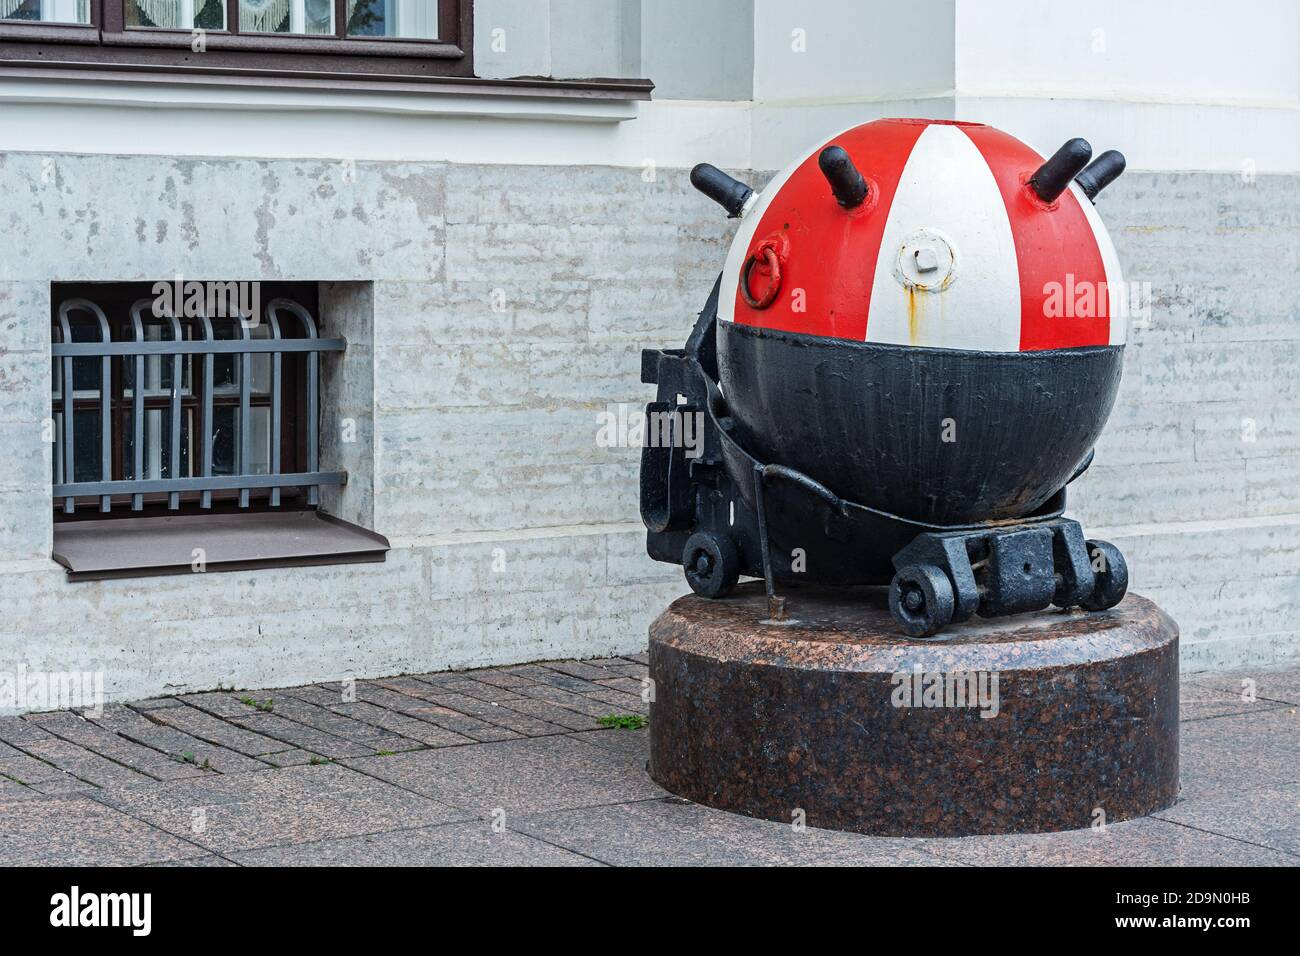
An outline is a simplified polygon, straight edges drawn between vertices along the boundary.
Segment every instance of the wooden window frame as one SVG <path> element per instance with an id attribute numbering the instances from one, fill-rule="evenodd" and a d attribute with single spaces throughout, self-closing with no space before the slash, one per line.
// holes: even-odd
<path id="1" fill-rule="evenodd" d="M 205 51 L 193 51 L 194 30 L 128 27 L 125 23 L 125 0 L 90 0 L 90 25 L 0 20 L 0 66 L 12 65 L 256 77 L 271 81 L 284 77 L 387 77 L 407 79 L 473 77 L 473 0 L 440 0 L 438 40 L 345 37 L 347 0 L 334 0 L 336 35 L 332 37 L 296 34 L 240 34 L 237 0 L 226 0 L 226 31 L 204 31 Z"/>
<path id="2" fill-rule="evenodd" d="M 646 79 L 599 78 L 562 80 L 540 77 L 484 79 L 475 76 L 473 58 L 473 0 L 443 0 L 439 12 L 441 37 L 435 41 L 394 38 L 349 38 L 278 34 L 239 34 L 238 17 L 230 14 L 234 0 L 227 0 L 227 23 L 233 30 L 205 31 L 206 52 L 192 51 L 193 31 L 124 27 L 125 0 L 90 0 L 91 25 L 0 21 L 0 76 L 96 79 L 106 76 L 130 82 L 158 82 L 289 89 L 459 93 L 481 95 L 627 100 L 649 100 L 655 84 Z M 345 0 L 335 0 L 336 31 L 344 21 Z"/>

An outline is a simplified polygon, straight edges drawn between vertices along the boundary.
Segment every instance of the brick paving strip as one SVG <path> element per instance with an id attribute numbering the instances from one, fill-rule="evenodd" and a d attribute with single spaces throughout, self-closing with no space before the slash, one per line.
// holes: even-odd
<path id="1" fill-rule="evenodd" d="M 264 864 L 733 864 L 834 863 L 944 865 L 1049 863 L 1297 865 L 1300 856 L 1300 669 L 1186 676 L 1182 688 L 1182 795 L 1176 807 L 1145 820 L 1062 834 L 934 840 L 882 839 L 757 821 L 690 804 L 663 792 L 646 775 L 647 730 L 601 729 L 600 717 L 649 713 L 641 697 L 644 654 L 262 690 L 220 690 L 104 707 L 101 713 L 59 712 L 0 718 L 0 858 L 11 864 L 259 865 Z"/>

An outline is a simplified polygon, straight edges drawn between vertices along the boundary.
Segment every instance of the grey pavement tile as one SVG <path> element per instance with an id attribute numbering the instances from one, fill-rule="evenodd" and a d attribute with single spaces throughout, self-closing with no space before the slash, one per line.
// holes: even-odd
<path id="1" fill-rule="evenodd" d="M 648 666 L 642 664 L 632 663 L 612 665 L 606 668 L 612 675 L 633 678 L 639 681 L 649 676 L 649 671 Z"/>
<path id="2" fill-rule="evenodd" d="M 1217 675 L 1194 675 L 1182 679 L 1180 689 L 1180 719 L 1186 721 L 1248 713 L 1257 713 L 1287 705 L 1281 702 L 1267 699 L 1256 695 L 1253 699 L 1243 693 L 1242 688 Z"/>
<path id="3" fill-rule="evenodd" d="M 443 695 L 451 694 L 486 701 L 498 701 L 517 698 L 518 694 L 509 689 L 465 677 L 461 677 L 454 680 L 448 680 L 436 685 Z"/>
<path id="4" fill-rule="evenodd" d="M 583 743 L 612 750 L 621 754 L 626 758 L 642 766 L 649 760 L 649 731 L 647 727 L 638 730 L 614 728 L 571 734 L 572 738 Z"/>
<path id="5" fill-rule="evenodd" d="M 405 713 L 392 711 L 366 701 L 359 701 L 352 703 L 338 704 L 333 709 L 342 714 L 363 720 L 423 745 L 437 747 L 473 743 L 472 739 Z"/>
<path id="6" fill-rule="evenodd" d="M 437 693 L 429 697 L 429 701 L 439 706 L 470 716 L 481 717 L 500 706 L 501 704 L 482 699 L 439 689 Z M 516 695 L 512 695 L 511 699 L 521 699 Z"/>
<path id="7" fill-rule="evenodd" d="M 355 686 L 356 699 L 399 712 L 406 712 L 412 709 L 427 706 L 429 702 L 427 698 L 414 696 L 386 686 L 382 686 L 374 681 L 358 681 Z M 431 689 L 426 685 L 421 685 L 424 693 L 432 693 Z"/>
<path id="8" fill-rule="evenodd" d="M 269 766 L 278 768 L 313 765 L 332 762 L 329 758 L 300 749 L 296 749 L 268 755 L 261 758 Z"/>
<path id="9" fill-rule="evenodd" d="M 51 735 L 37 724 L 24 717 L 6 716 L 0 718 L 0 741 L 25 750 L 24 744 L 49 739 Z"/>
<path id="10" fill-rule="evenodd" d="M 254 757 L 293 749 L 293 745 L 251 731 L 187 705 L 151 711 L 151 716 L 160 722 L 215 745 L 231 749 L 245 755 Z"/>
<path id="11" fill-rule="evenodd" d="M 80 779 L 68 773 L 64 773 L 57 779 L 43 781 L 29 785 L 32 789 L 43 795 L 63 795 L 84 793 L 88 795 L 92 792 L 100 789 L 97 785 Z"/>
<path id="12" fill-rule="evenodd" d="M 589 681 L 565 674 L 541 665 L 524 665 L 519 667 L 508 669 L 510 673 L 533 680 L 539 683 L 579 693 L 583 692 L 591 686 Z"/>
<path id="13" fill-rule="evenodd" d="M 34 784 L 62 779 L 66 773 L 7 744 L 0 743 L 0 775 L 25 784 Z"/>
<path id="14" fill-rule="evenodd" d="M 104 708 L 104 714 L 94 722 L 106 729 L 142 745 L 153 748 L 172 758 L 187 759 L 191 756 L 193 764 L 221 773 L 235 773 L 266 769 L 267 763 L 230 749 L 212 744 L 170 726 L 157 723 L 146 716 L 120 704 Z"/>
<path id="15" fill-rule="evenodd" d="M 555 661 L 546 662 L 543 666 L 550 670 L 586 681 L 594 681 L 611 676 L 601 667 L 579 661 Z"/>
<path id="16" fill-rule="evenodd" d="M 295 687 L 278 690 L 278 695 L 292 697 L 323 707 L 329 708 L 348 703 L 348 697 L 341 685 L 336 683 Z"/>
<path id="17" fill-rule="evenodd" d="M 40 792 L 6 777 L 0 775 L 0 804 L 10 800 L 27 799 L 36 798 L 42 796 Z"/>
<path id="18" fill-rule="evenodd" d="M 1243 692 L 1252 694 L 1258 698 L 1296 705 L 1300 705 L 1300 669 L 1294 668 L 1279 669 L 1261 667 L 1186 675 L 1182 679 L 1183 684 L 1217 688 L 1225 694 L 1240 698 Z"/>
<path id="19" fill-rule="evenodd" d="M 388 749 L 348 740 L 275 714 L 258 714 L 250 717 L 231 718 L 233 724 L 262 736 L 279 740 L 285 747 L 306 750 L 332 758 L 370 754 L 379 749 Z"/>
<path id="20" fill-rule="evenodd" d="M 526 677 L 504 671 L 471 671 L 474 680 L 494 686 L 506 689 L 528 686 L 535 682 Z"/>
<path id="21" fill-rule="evenodd" d="M 131 706 L 138 710 L 144 711 L 153 710 L 171 707 L 183 706 L 183 702 L 173 697 L 163 697 L 161 698 L 152 698 L 132 703 Z"/>
<path id="22" fill-rule="evenodd" d="M 641 699 L 638 685 L 638 693 L 634 694 L 615 689 L 596 686 L 587 696 L 596 701 L 604 702 L 609 705 L 608 711 L 618 713 L 639 713 L 647 716 L 649 712 L 649 704 Z"/>
<path id="23" fill-rule="evenodd" d="M 398 676 L 400 677 L 375 679 L 365 682 L 371 685 L 406 695 L 420 700 L 431 701 L 439 691 L 434 685 L 418 679 L 412 676 Z"/>
<path id="24" fill-rule="evenodd" d="M 1189 800 L 1223 793 L 1300 781 L 1300 717 L 1294 708 L 1279 708 L 1258 713 L 1184 722 L 1180 726 L 1180 798 Z"/>
<path id="25" fill-rule="evenodd" d="M 591 730 L 599 726 L 596 717 L 576 712 L 561 705 L 542 700 L 524 700 L 526 701 L 509 702 L 504 706 L 512 711 L 554 724 L 571 731 Z"/>
<path id="26" fill-rule="evenodd" d="M 185 859 L 150 864 L 146 865 L 153 867 L 179 868 L 186 867 L 190 868 L 199 867 L 203 868 L 218 867 L 238 867 L 238 864 L 219 856 L 212 854 L 206 854 L 201 856 Z"/>
<path id="27" fill-rule="evenodd" d="M 214 691 L 183 695 L 175 700 L 219 717 L 228 718 L 247 715 L 258 712 L 256 706 L 243 702 L 240 697 L 260 703 L 274 700 L 272 696 L 259 696 L 259 692 Z"/>
<path id="28" fill-rule="evenodd" d="M 494 710 L 482 715 L 481 719 L 528 737 L 542 736 L 569 733 L 569 728 L 501 706 Z"/>
<path id="29" fill-rule="evenodd" d="M 393 750 L 413 748 L 417 744 L 390 731 L 344 714 L 292 697 L 282 697 L 273 714 L 235 718 L 240 721 L 268 716 L 281 717 L 329 734 L 367 746 L 374 750 Z"/>
<path id="30" fill-rule="evenodd" d="M 225 856 L 230 851 L 350 836 L 450 822 L 467 818 L 467 814 L 334 764 L 276 769 L 247 774 L 214 776 L 200 780 L 175 782 L 95 795 L 105 803 Z"/>
<path id="31" fill-rule="evenodd" d="M 631 695 L 639 701 L 644 686 L 641 680 L 622 676 L 604 679 L 594 682 L 599 686 L 620 691 Z"/>
<path id="32" fill-rule="evenodd" d="M 40 715 L 33 718 L 40 726 L 63 739 L 158 780 L 180 779 L 203 775 L 206 771 L 201 768 L 202 761 L 195 754 L 192 762 L 173 758 L 152 748 L 129 740 L 70 711 Z"/>
<path id="33" fill-rule="evenodd" d="M 1293 783 L 1241 791 L 1225 791 L 1210 797 L 1181 801 L 1173 807 L 1156 815 L 1160 818 L 1295 855 L 1294 865 L 1300 865 L 1300 784 Z"/>
<path id="34" fill-rule="evenodd" d="M 488 722 L 479 718 L 468 716 L 431 703 L 427 703 L 423 706 L 404 711 L 409 715 L 432 723 L 478 742 L 489 742 L 518 739 L 523 735 L 511 730 Z"/>
<path id="35" fill-rule="evenodd" d="M 977 866 L 1295 866 L 1296 859 L 1286 854 L 1154 818 L 1148 818 L 1109 825 L 1103 828 L 1028 835 L 983 836 L 926 840 L 924 849 L 938 857 Z"/>
<path id="36" fill-rule="evenodd" d="M 27 753 L 58 768 L 79 779 L 98 787 L 127 787 L 154 782 L 153 778 L 123 766 L 82 747 L 59 738 L 52 738 L 28 743 L 23 748 Z M 44 782 L 36 785 L 36 789 L 45 789 L 48 784 Z M 72 784 L 62 784 L 66 787 L 74 788 Z"/>
<path id="37" fill-rule="evenodd" d="M 9 866 L 37 865 L 48 866 L 132 865 L 198 856 L 202 851 L 193 845 L 91 799 L 83 797 L 44 797 L 0 803 L 0 861 Z"/>
<path id="38" fill-rule="evenodd" d="M 509 814 L 597 805 L 664 796 L 664 792 L 648 778 L 643 768 L 621 755 L 558 735 L 511 741 L 346 761 L 346 765 L 448 804 L 488 817 L 498 807 Z"/>
<path id="39" fill-rule="evenodd" d="M 235 853 L 232 858 L 244 866 L 594 866 L 599 864 L 575 853 L 509 830 L 494 832 L 489 821 L 476 821 Z"/>
<path id="40" fill-rule="evenodd" d="M 930 866 L 957 865 L 923 853 L 922 841 L 875 837 L 809 828 L 795 830 L 791 825 L 739 816 L 673 798 L 507 818 L 507 826 L 613 865 L 747 866 L 762 865 L 887 865 Z"/>
<path id="41" fill-rule="evenodd" d="M 521 691 L 526 697 L 555 704 L 577 713 L 596 718 L 612 713 L 612 709 L 607 702 L 594 699 L 592 697 L 548 685 L 539 684 Z M 522 702 L 510 702 L 512 706 Z"/>
<path id="42" fill-rule="evenodd" d="M 634 654 L 636 655 L 625 655 L 627 659 L 637 663 L 643 664 L 648 666 L 648 653 L 644 653 Z"/>

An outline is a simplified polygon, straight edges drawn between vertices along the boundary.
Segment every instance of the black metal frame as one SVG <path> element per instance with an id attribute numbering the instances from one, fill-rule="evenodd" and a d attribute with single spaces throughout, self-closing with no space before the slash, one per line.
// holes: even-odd
<path id="1" fill-rule="evenodd" d="M 1064 517 L 1065 487 L 1031 514 L 1015 519 L 956 526 L 927 524 L 842 499 L 819 482 L 793 468 L 760 461 L 742 447 L 719 384 L 716 338 L 718 282 L 683 349 L 643 350 L 642 381 L 657 386 L 656 401 L 647 404 L 647 416 L 665 416 L 667 441 L 646 445 L 642 452 L 640 499 L 650 557 L 682 565 L 692 590 L 711 598 L 726 596 L 742 574 L 765 579 L 772 622 L 786 619 L 786 602 L 777 584 L 889 585 L 890 608 L 898 624 L 911 636 L 928 636 L 974 615 L 997 617 L 1056 606 L 1103 610 L 1120 602 L 1127 588 L 1127 569 L 1121 553 L 1107 542 L 1086 540 L 1080 524 Z M 704 425 L 697 456 L 691 458 L 683 440 L 681 415 L 699 415 Z M 1069 480 L 1084 472 L 1092 460 L 1090 454 Z M 801 559 L 785 548 L 796 544 Z"/>

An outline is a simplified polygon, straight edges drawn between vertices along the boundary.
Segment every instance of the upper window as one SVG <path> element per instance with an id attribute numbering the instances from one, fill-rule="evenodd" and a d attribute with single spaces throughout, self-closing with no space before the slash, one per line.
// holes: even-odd
<path id="1" fill-rule="evenodd" d="M 350 76 L 374 80 L 392 77 L 472 76 L 471 51 L 472 0 L 0 0 L 0 64 L 130 69 L 228 76 L 232 74 L 301 79 L 315 75 L 345 83 Z"/>

